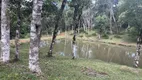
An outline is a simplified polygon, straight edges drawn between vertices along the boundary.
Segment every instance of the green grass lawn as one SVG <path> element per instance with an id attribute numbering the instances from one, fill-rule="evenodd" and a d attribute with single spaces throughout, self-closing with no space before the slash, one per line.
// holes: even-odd
<path id="1" fill-rule="evenodd" d="M 107 63 L 99 60 L 91 59 L 81 59 L 83 58 L 72 60 L 71 57 L 64 57 L 56 54 L 55 57 L 51 58 L 49 58 L 45 57 L 48 49 L 45 47 L 40 49 L 40 66 L 42 70 L 43 74 L 43 76 L 36 76 L 36 74 L 32 73 L 28 70 L 28 51 L 29 47 L 28 43 L 21 45 L 20 58 L 21 60 L 17 62 L 12 62 L 8 64 L 0 64 L 0 80 L 142 80 L 142 70 L 129 67 L 112 63 Z M 11 50 L 11 60 L 14 56 L 14 45 L 13 48 Z"/>

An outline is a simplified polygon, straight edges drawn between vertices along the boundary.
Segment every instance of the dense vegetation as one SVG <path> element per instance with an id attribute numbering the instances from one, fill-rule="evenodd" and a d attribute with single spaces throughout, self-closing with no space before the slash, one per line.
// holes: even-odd
<path id="1" fill-rule="evenodd" d="M 81 17 L 80 22 L 79 28 L 80 32 L 86 32 L 90 30 L 96 31 L 96 33 L 103 35 L 101 36 L 106 35 L 113 34 L 117 35 L 121 37 L 122 34 L 129 39 L 126 40 L 135 41 L 136 41 L 137 36 L 141 29 L 141 22 L 142 5 L 141 7 L 142 1 L 140 0 L 135 0 L 137 1 L 131 0 L 93 0 L 94 3 L 88 2 L 91 0 L 87 0 L 87 5 L 82 3 L 86 3 L 86 2 L 80 1 L 79 4 L 81 4 L 85 6 L 82 10 L 83 12 Z M 45 0 L 44 5 L 43 3 L 42 21 L 42 25 L 43 29 L 42 33 L 45 35 L 49 34 L 53 34 L 52 33 L 54 29 L 54 22 L 56 22 L 55 16 L 57 15 L 60 8 L 61 2 L 62 1 L 52 0 Z M 29 37 L 30 23 L 32 7 L 32 2 L 31 2 L 24 0 L 23 0 L 21 4 L 22 4 L 21 11 L 22 22 L 21 29 L 21 38 Z M 70 0 L 68 0 L 62 19 L 60 21 L 60 26 L 59 24 L 60 30 L 61 32 L 72 30 L 72 26 L 74 10 L 72 6 L 73 3 L 70 2 Z M 16 4 L 15 0 L 10 0 L 11 2 L 11 26 L 11 39 L 15 37 L 15 30 L 17 18 L 16 8 L 17 2 Z"/>
<path id="2" fill-rule="evenodd" d="M 6 80 L 15 79 L 19 80 L 20 79 L 26 80 L 33 79 L 31 80 L 41 79 L 46 80 L 47 78 L 52 80 L 53 79 L 58 80 L 63 79 L 67 80 L 71 79 L 75 80 L 79 79 L 83 80 L 92 79 L 104 80 L 109 79 L 107 80 L 122 79 L 120 80 L 127 79 L 141 79 L 140 75 L 142 74 L 141 69 L 132 68 L 111 63 L 105 63 L 101 61 L 95 60 L 97 62 L 93 63 L 93 60 L 81 59 L 76 60 L 77 46 L 78 48 L 77 42 L 78 36 L 82 40 L 86 39 L 92 41 L 99 41 L 108 40 L 112 41 L 119 40 L 127 42 L 137 42 L 137 48 L 136 52 L 134 56 L 134 63 L 133 63 L 135 67 L 139 67 L 140 56 L 142 40 L 142 0 L 0 0 L 0 7 L 1 15 L 0 13 L 1 19 L 0 21 L 1 25 L 1 44 L 0 63 L 0 79 Z M 73 60 L 69 59 L 69 57 L 61 57 L 60 55 L 52 54 L 54 49 L 54 45 L 55 45 L 58 34 L 67 38 L 67 36 L 72 39 L 70 50 L 72 51 L 71 54 Z M 48 36 L 52 37 L 51 43 L 50 43 L 49 47 L 40 48 L 42 36 Z M 29 42 L 24 42 L 24 45 L 20 39 L 23 38 L 31 39 L 27 41 Z M 13 46 L 13 39 L 15 42 Z M 5 77 L 7 73 L 9 75 L 6 77 Z M 29 55 L 25 54 L 29 52 Z M 25 66 L 29 66 L 29 70 L 27 67 Z M 35 72 L 37 74 L 31 74 Z M 52 56 L 58 57 L 56 58 Z M 105 68 L 101 66 L 107 67 Z M 66 39 L 65 42 L 66 45 Z"/>

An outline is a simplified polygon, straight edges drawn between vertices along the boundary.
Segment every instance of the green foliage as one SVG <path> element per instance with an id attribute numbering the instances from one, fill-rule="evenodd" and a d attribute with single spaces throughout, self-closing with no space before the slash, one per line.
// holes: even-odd
<path id="1" fill-rule="evenodd" d="M 81 33 L 85 33 L 87 36 L 88 32 L 86 30 L 85 32 L 83 28 L 78 31 Z"/>
<path id="2" fill-rule="evenodd" d="M 119 35 L 114 35 L 115 38 L 123 38 Z"/>
<path id="3" fill-rule="evenodd" d="M 130 35 L 129 34 L 125 34 L 123 38 L 124 41 L 129 42 L 136 42 L 137 40 L 137 36 L 130 37 Z"/>
<path id="4" fill-rule="evenodd" d="M 85 32 L 83 28 L 78 31 L 81 33 L 85 33 L 86 31 Z"/>
<path id="5" fill-rule="evenodd" d="M 133 37 L 138 35 L 138 31 L 136 27 L 131 27 L 131 28 L 127 30 L 129 31 L 127 31 L 129 35 L 129 36 Z"/>
<path id="6" fill-rule="evenodd" d="M 120 10 L 121 12 L 119 17 L 119 21 L 121 24 L 128 23 L 129 26 L 131 27 L 135 27 L 138 31 L 137 32 L 139 32 L 140 29 L 141 31 L 142 27 L 142 22 L 141 24 L 142 20 L 141 18 L 142 18 L 141 12 L 142 14 L 142 6 L 141 8 L 142 4 L 142 0 L 126 0 L 121 2 L 122 4 L 120 6 Z"/>
<path id="7" fill-rule="evenodd" d="M 102 27 L 108 22 L 108 17 L 105 15 L 100 15 L 96 17 L 96 22 L 97 24 L 95 25 Z"/>
<path id="8" fill-rule="evenodd" d="M 97 34 L 95 33 L 90 34 L 93 36 L 97 36 Z"/>
<path id="9" fill-rule="evenodd" d="M 123 39 L 127 40 L 125 41 L 136 42 L 137 38 L 139 31 L 138 33 L 139 29 L 138 31 L 136 27 L 130 27 L 132 28 L 128 29 L 126 37 Z"/>
<path id="10" fill-rule="evenodd" d="M 57 14 L 58 8 L 55 4 L 52 3 L 54 2 L 58 4 L 62 1 L 54 0 L 44 0 L 42 15 L 44 22 L 42 22 L 43 28 L 43 33 L 46 33 L 51 34 L 52 33 L 52 29 L 54 29 L 55 15 Z M 31 17 L 32 11 L 32 6 L 33 2 L 31 1 L 32 2 L 25 0 L 21 0 L 21 6 L 22 4 L 21 11 L 21 24 L 20 31 L 21 35 L 20 33 L 20 38 L 24 38 L 29 36 L 26 36 L 29 34 L 30 28 Z M 10 35 L 11 39 L 14 39 L 15 38 L 17 22 L 17 10 L 18 0 L 10 0 L 10 17 L 11 21 L 10 19 L 11 30 Z"/>
<path id="11" fill-rule="evenodd" d="M 96 22 L 95 30 L 96 28 L 99 32 L 100 33 L 105 33 L 107 29 L 108 25 L 108 17 L 105 15 L 100 15 L 96 17 L 96 18 L 95 24 Z"/>
<path id="12" fill-rule="evenodd" d="M 105 39 L 109 39 L 109 36 L 107 34 L 103 34 L 101 37 Z"/>
<path id="13" fill-rule="evenodd" d="M 110 24 L 109 25 L 110 15 L 110 3 L 113 3 L 113 0 L 95 0 L 95 5 L 94 3 L 93 5 L 91 0 L 68 0 L 65 10 L 63 14 L 63 17 L 60 22 L 59 26 L 61 31 L 70 30 L 72 29 L 73 22 L 74 8 L 76 4 L 77 6 L 78 4 L 79 8 L 78 10 L 79 14 L 83 11 L 90 9 L 90 13 L 93 14 L 92 19 L 93 20 L 92 22 L 93 30 L 95 30 L 100 34 L 108 34 L 110 30 L 109 28 Z M 116 20 L 116 25 L 112 20 L 112 28 L 115 34 L 116 32 L 116 35 L 118 31 L 118 33 L 128 34 L 133 37 L 136 38 L 136 35 L 137 37 L 139 31 L 142 30 L 142 14 L 141 16 L 142 10 L 142 0 L 119 0 L 119 4 L 114 7 L 113 6 L 114 16 Z M 55 16 L 57 15 L 62 2 L 62 0 L 44 0 L 42 15 L 42 34 L 52 34 L 53 30 L 54 30 L 55 22 L 56 21 Z M 21 28 L 21 32 L 20 37 L 22 38 L 29 37 L 30 25 L 31 22 L 32 6 L 33 3 L 26 0 L 21 0 L 21 6 L 22 4 L 21 11 L 22 23 Z M 15 28 L 17 25 L 17 5 L 19 4 L 16 2 L 20 0 L 10 0 L 10 22 L 11 30 L 10 34 L 12 39 L 15 38 Z M 85 33 L 87 35 L 91 36 L 91 35 L 92 34 L 88 34 L 86 31 L 82 31 L 82 25 L 84 22 L 81 20 L 80 19 L 81 24 L 79 27 L 81 28 L 80 31 L 81 33 Z M 95 36 L 96 35 L 95 32 L 92 36 Z M 117 36 L 116 36 L 116 38 L 120 38 Z M 83 10 L 82 8 L 83 6 Z"/>

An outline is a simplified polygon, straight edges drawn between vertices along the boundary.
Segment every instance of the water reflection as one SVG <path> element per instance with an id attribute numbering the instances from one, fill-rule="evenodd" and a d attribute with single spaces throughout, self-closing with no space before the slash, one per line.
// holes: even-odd
<path id="1" fill-rule="evenodd" d="M 112 45 L 101 43 L 97 43 L 78 41 L 76 47 L 77 47 L 76 49 L 78 50 L 75 50 L 76 52 L 75 56 L 78 58 L 98 59 L 108 62 L 112 62 L 124 65 L 133 66 L 133 61 L 135 54 L 135 49 L 136 51 L 135 47 L 126 47 L 122 46 Z M 55 41 L 57 42 L 54 47 L 54 53 L 60 54 L 62 56 L 68 56 L 72 57 L 72 41 L 70 40 L 61 40 L 59 41 Z M 140 67 L 142 67 L 142 57 L 141 55 Z"/>
<path id="2" fill-rule="evenodd" d="M 40 48 L 44 47 L 48 45 L 48 42 L 46 41 L 40 41 L 40 45 L 39 43 Z"/>
<path id="3" fill-rule="evenodd" d="M 65 56 L 65 53 L 64 52 L 60 52 L 58 53 L 62 56 Z"/>

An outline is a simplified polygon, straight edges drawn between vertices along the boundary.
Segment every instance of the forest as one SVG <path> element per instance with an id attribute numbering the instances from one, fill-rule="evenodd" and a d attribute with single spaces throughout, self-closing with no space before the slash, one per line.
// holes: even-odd
<path id="1" fill-rule="evenodd" d="M 142 58 L 141 54 L 142 50 L 141 48 L 142 40 L 142 0 L 0 0 L 0 41 L 1 39 L 0 48 L 0 80 L 142 80 Z"/>

